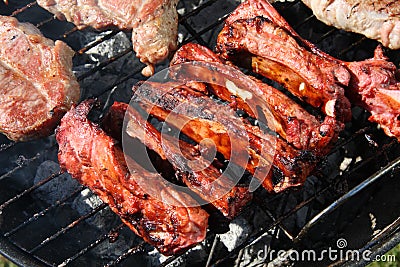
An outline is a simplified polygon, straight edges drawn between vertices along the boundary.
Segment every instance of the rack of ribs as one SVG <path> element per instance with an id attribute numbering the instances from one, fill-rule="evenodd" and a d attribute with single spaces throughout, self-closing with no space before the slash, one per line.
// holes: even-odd
<path id="1" fill-rule="evenodd" d="M 123 120 L 125 115 L 127 121 L 126 132 L 131 138 L 136 138 L 149 148 L 155 152 L 164 160 L 168 160 L 172 165 L 175 170 L 177 177 L 191 190 L 203 199 L 213 205 L 225 216 L 231 219 L 235 217 L 247 203 L 251 200 L 252 196 L 247 187 L 236 186 L 234 182 L 227 177 L 221 174 L 217 168 L 212 165 L 213 158 L 209 160 L 202 156 L 205 151 L 200 152 L 198 147 L 177 139 L 172 136 L 163 135 L 151 124 L 142 117 L 136 109 L 125 103 L 115 102 L 111 107 L 105 119 L 114 126 L 119 121 Z M 117 128 L 113 126 L 108 128 Z"/>
<path id="2" fill-rule="evenodd" d="M 121 148 L 117 145 L 115 140 L 109 136 L 97 125 L 88 120 L 87 116 L 93 104 L 93 100 L 86 100 L 76 107 L 72 108 L 63 118 L 56 132 L 56 138 L 59 145 L 59 152 L 58 156 L 61 167 L 69 172 L 75 179 L 95 192 L 103 201 L 109 205 L 112 211 L 119 215 L 123 222 L 133 231 L 147 242 L 154 246 L 161 252 L 167 255 L 173 254 L 186 249 L 205 239 L 208 218 L 208 214 L 199 206 L 195 200 L 185 193 L 176 191 L 163 184 L 163 180 L 158 173 L 149 172 L 133 160 L 125 156 Z M 146 183 L 153 191 L 144 191 L 140 185 Z M 134 168 L 135 172 L 129 172 L 128 167 Z M 160 196 L 161 200 L 152 196 Z"/>
<path id="3" fill-rule="evenodd" d="M 264 132 L 258 127 L 252 125 L 243 118 L 237 116 L 231 107 L 216 102 L 207 96 L 186 85 L 172 82 L 166 83 L 147 82 L 141 86 L 137 87 L 133 101 L 138 103 L 146 112 L 161 121 L 166 121 L 170 125 L 178 129 L 193 140 L 198 143 L 205 139 L 210 139 L 216 145 L 216 150 L 229 160 L 241 168 L 245 169 L 257 179 L 261 181 L 264 188 L 272 192 L 280 192 L 288 188 L 302 185 L 314 167 L 317 161 L 315 153 L 311 151 L 295 149 L 286 142 L 272 133 Z"/>
<path id="4" fill-rule="evenodd" d="M 400 84 L 398 71 L 394 64 L 388 61 L 380 47 L 376 49 L 374 58 L 356 62 L 347 62 L 334 58 L 320 50 L 312 43 L 300 37 L 267 0 L 249 0 L 242 4 L 227 18 L 226 23 L 218 38 L 217 49 L 223 58 L 231 60 L 251 69 L 255 72 L 277 81 L 284 85 L 291 93 L 316 107 L 321 106 L 324 113 L 328 115 L 335 113 L 338 120 L 347 121 L 351 114 L 347 97 L 357 104 L 363 107 L 371 113 L 369 120 L 378 123 L 388 136 L 392 136 L 400 140 L 400 99 L 399 94 Z"/>

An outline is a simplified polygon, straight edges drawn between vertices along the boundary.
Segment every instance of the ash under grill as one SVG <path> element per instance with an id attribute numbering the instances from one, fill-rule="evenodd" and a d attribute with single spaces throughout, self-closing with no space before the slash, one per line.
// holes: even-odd
<path id="1" fill-rule="evenodd" d="M 368 113 L 354 106 L 352 122 L 348 124 L 336 145 L 301 189 L 288 191 L 274 196 L 261 189 L 255 192 L 254 200 L 237 219 L 228 222 L 215 215 L 211 216 L 209 231 L 205 241 L 181 255 L 165 257 L 135 235 L 94 195 L 64 173 L 60 173 L 57 157 L 57 146 L 54 136 L 26 143 L 14 143 L 0 135 L 0 252 L 21 265 L 30 266 L 185 266 L 262 266 L 266 250 L 287 250 L 286 259 L 272 258 L 277 266 L 290 261 L 290 251 L 309 249 L 321 251 L 330 247 L 337 249 L 336 241 L 341 237 L 347 240 L 347 248 L 361 251 L 370 250 L 375 254 L 382 254 L 400 241 L 399 193 L 400 183 L 400 145 L 396 140 L 386 137 L 376 125 L 368 122 Z M 131 48 L 130 34 L 119 31 L 96 32 L 90 29 L 78 30 L 71 24 L 54 19 L 52 15 L 29 1 L 11 1 L 7 7 L 0 0 L 0 15 L 15 15 L 21 21 L 27 21 L 37 25 L 46 37 L 63 40 L 77 52 L 74 58 L 74 70 L 82 89 L 82 99 L 97 97 L 102 105 L 98 109 L 99 116 L 115 101 L 130 101 L 132 85 L 145 78 L 139 73 L 144 66 L 135 58 Z M 336 57 L 350 61 L 372 57 L 377 43 L 356 34 L 347 33 L 327 26 L 317 21 L 302 3 L 296 1 L 292 3 L 276 4 L 277 9 L 302 36 L 315 43 L 323 50 Z M 207 0 L 182 0 L 179 5 L 179 44 L 194 42 L 213 48 L 224 19 L 238 5 L 239 1 Z M 388 56 L 398 67 L 400 60 L 400 52 L 388 51 Z M 321 266 L 331 263 L 345 265 L 350 263 L 327 259 L 314 264 Z M 165 64 L 157 67 L 156 71 L 166 67 Z M 311 264 L 297 262 L 298 266 Z"/>

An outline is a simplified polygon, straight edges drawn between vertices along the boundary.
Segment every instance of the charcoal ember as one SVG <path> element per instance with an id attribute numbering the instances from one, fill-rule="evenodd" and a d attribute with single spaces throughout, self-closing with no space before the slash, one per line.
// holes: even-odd
<path id="1" fill-rule="evenodd" d="M 101 199 L 96 195 L 92 193 L 89 189 L 84 189 L 75 199 L 72 204 L 72 208 L 77 210 L 80 215 L 83 216 L 89 213 L 94 209 L 98 207 L 103 203 Z M 107 208 L 105 208 L 96 213 L 95 215 L 85 220 L 87 223 L 99 229 L 105 228 L 103 226 L 115 225 L 115 223 L 118 219 L 117 216 L 113 213 Z"/>
<path id="2" fill-rule="evenodd" d="M 132 238 L 132 235 L 128 235 L 120 234 L 117 239 L 113 242 L 108 241 L 102 242 L 94 248 L 91 252 L 96 258 L 100 258 L 107 261 L 110 260 L 114 260 L 120 255 L 124 253 L 128 247 L 131 247 L 135 245 L 135 243 L 139 242 L 141 240 L 138 238 Z"/>
<path id="3" fill-rule="evenodd" d="M 228 251 L 231 251 L 236 247 L 242 244 L 247 238 L 252 231 L 252 227 L 246 219 L 242 217 L 238 217 L 231 221 L 229 225 L 229 231 L 223 234 L 220 234 L 219 237 L 222 243 L 227 247 Z"/>
<path id="4" fill-rule="evenodd" d="M 206 251 L 203 246 L 204 242 L 190 249 L 188 252 L 166 265 L 166 267 L 173 267 L 177 266 L 181 267 L 202 266 L 208 257 L 208 253 Z M 148 267 L 153 266 L 157 266 L 166 261 L 168 257 L 161 254 L 155 249 L 154 249 L 145 256 Z"/>
<path id="5" fill-rule="evenodd" d="M 57 201 L 61 200 L 72 194 L 80 185 L 76 180 L 72 179 L 68 173 L 63 173 L 40 187 L 33 192 L 34 196 L 47 203 L 52 204 Z M 60 172 L 60 168 L 59 164 L 55 162 L 50 160 L 45 160 L 38 168 L 34 180 L 35 184 L 51 176 Z"/>

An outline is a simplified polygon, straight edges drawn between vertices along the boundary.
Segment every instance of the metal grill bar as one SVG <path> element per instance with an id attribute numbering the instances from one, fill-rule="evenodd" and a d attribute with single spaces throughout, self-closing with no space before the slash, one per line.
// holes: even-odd
<path id="1" fill-rule="evenodd" d="M 183 45 L 193 41 L 193 40 L 197 40 L 200 36 L 213 29 L 224 22 L 224 20 L 230 15 L 228 14 L 227 14 L 220 18 L 215 22 L 203 29 L 199 31 L 190 37 L 183 41 L 181 45 Z"/>
<path id="2" fill-rule="evenodd" d="M 132 52 L 132 50 L 133 49 L 129 48 L 127 49 L 115 56 L 110 58 L 109 59 L 105 61 L 100 63 L 100 64 L 86 72 L 77 77 L 78 82 L 79 81 L 82 81 L 83 79 L 88 77 L 96 72 L 101 69 L 115 61 L 124 56 Z"/>
<path id="3" fill-rule="evenodd" d="M 210 266 L 211 262 L 212 259 L 216 248 L 217 242 L 218 244 L 219 239 L 218 235 L 215 235 L 211 249 L 205 266 L 208 267 Z"/>
<path id="4" fill-rule="evenodd" d="M 38 29 L 39 28 L 52 21 L 56 19 L 53 17 L 51 17 L 35 25 Z"/>
<path id="5" fill-rule="evenodd" d="M 21 13 L 37 4 L 37 3 L 38 2 L 34 1 L 19 9 L 18 9 L 11 14 L 12 17 L 13 15 L 13 17 Z"/>
<path id="6" fill-rule="evenodd" d="M 192 17 L 196 15 L 202 10 L 211 5 L 217 2 L 219 0 L 210 0 L 205 3 L 189 12 L 184 14 L 185 15 L 179 16 L 179 23 L 180 23 L 185 20 L 186 20 L 190 17 Z"/>
<path id="7" fill-rule="evenodd" d="M 133 247 L 129 249 L 124 253 L 117 258 L 116 260 L 112 261 L 105 265 L 105 267 L 107 267 L 114 266 L 118 264 L 129 257 L 130 256 L 138 252 L 143 250 L 146 243 L 144 241 L 142 242 L 134 247 Z"/>
<path id="8" fill-rule="evenodd" d="M 346 48 L 340 51 L 339 53 L 339 57 L 344 55 L 350 51 L 358 46 L 360 46 L 362 42 L 363 42 L 368 39 L 365 37 L 360 38 L 358 41 L 357 41 L 352 44 Z"/>
<path id="9" fill-rule="evenodd" d="M 121 224 L 111 230 L 106 234 L 105 234 L 95 241 L 93 242 L 83 249 L 76 254 L 70 257 L 65 260 L 60 264 L 57 266 L 61 267 L 65 266 L 71 263 L 75 260 L 82 256 L 90 250 L 94 248 L 109 238 L 110 234 L 110 233 L 114 233 L 119 231 L 120 230 L 125 226 L 127 226 L 123 223 L 121 223 Z"/>
<path id="10" fill-rule="evenodd" d="M 89 218 L 94 215 L 98 212 L 108 206 L 105 202 L 87 214 L 83 216 L 82 216 L 71 223 L 67 226 L 61 229 L 51 236 L 42 241 L 41 243 L 30 250 L 28 252 L 33 253 L 51 241 L 63 234 L 77 225 L 81 222 Z"/>
<path id="11" fill-rule="evenodd" d="M 49 176 L 41 181 L 37 183 L 28 189 L 25 190 L 21 193 L 8 200 L 1 205 L 0 206 L 0 210 L 1 212 L 4 208 L 20 199 L 22 197 L 30 193 L 36 189 L 47 183 L 62 174 L 61 173 L 60 171 L 59 173 L 53 174 Z"/>
<path id="12" fill-rule="evenodd" d="M 384 168 L 368 178 L 343 196 L 334 202 L 322 211 L 306 224 L 305 226 L 296 237 L 294 241 L 295 243 L 300 241 L 305 235 L 309 229 L 313 226 L 319 221 L 323 220 L 329 214 L 335 210 L 346 202 L 352 197 L 376 181 L 380 178 L 385 175 L 390 171 L 391 171 L 396 167 L 400 165 L 400 157 L 393 161 Z"/>
<path id="13" fill-rule="evenodd" d="M 89 50 L 90 49 L 96 46 L 105 41 L 110 39 L 116 35 L 120 31 L 112 31 L 112 32 L 106 35 L 90 44 L 89 44 L 86 46 L 75 52 L 79 53 L 77 54 L 82 54 Z M 64 35 L 65 37 L 65 34 Z"/>
<path id="14" fill-rule="evenodd" d="M 0 147 L 0 152 L 2 152 L 14 146 L 15 146 L 16 142 L 11 142 L 7 144 L 1 144 Z"/>
<path id="15" fill-rule="evenodd" d="M 15 233 L 22 228 L 32 222 L 35 221 L 42 216 L 43 216 L 48 212 L 59 206 L 75 196 L 81 192 L 84 188 L 83 186 L 79 186 L 73 193 L 60 200 L 57 201 L 45 209 L 36 214 L 25 221 L 24 222 L 8 232 L 4 234 L 5 237 L 9 237 L 11 235 Z"/>

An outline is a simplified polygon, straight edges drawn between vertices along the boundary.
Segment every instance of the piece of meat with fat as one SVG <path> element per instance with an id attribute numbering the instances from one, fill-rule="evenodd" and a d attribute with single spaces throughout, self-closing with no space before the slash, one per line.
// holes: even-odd
<path id="1" fill-rule="evenodd" d="M 316 17 L 327 25 L 334 26 L 340 29 L 362 34 L 369 38 L 377 40 L 387 47 L 393 49 L 400 49 L 400 2 L 397 0 L 346 0 L 302 0 L 313 12 Z"/>
<path id="2" fill-rule="evenodd" d="M 16 141 L 26 141 L 52 134 L 63 115 L 68 111 L 72 104 L 77 102 L 80 97 L 80 90 L 79 85 L 72 71 L 72 58 L 75 52 L 62 41 L 53 41 L 44 37 L 37 28 L 28 23 L 21 23 L 15 18 L 0 15 L 0 131 L 10 139 Z"/>
<path id="3" fill-rule="evenodd" d="M 383 129 L 387 135 L 396 137 L 400 141 L 400 136 L 398 128 L 398 110 L 400 110 L 399 99 L 398 95 L 399 81 L 398 76 L 399 70 L 383 55 L 382 50 L 378 47 L 373 58 L 358 62 L 347 62 L 339 60 L 320 50 L 312 43 L 300 37 L 281 15 L 277 11 L 271 4 L 264 0 L 248 0 L 239 6 L 227 19 L 227 23 L 233 22 L 238 19 L 247 18 L 253 18 L 259 16 L 266 18 L 288 31 L 305 49 L 322 58 L 333 63 L 342 65 L 350 75 L 346 83 L 344 72 L 336 77 L 342 76 L 341 83 L 345 85 L 346 94 L 357 104 L 363 107 L 372 113 L 370 120 L 379 124 Z M 257 66 L 262 67 L 262 61 Z"/>
<path id="4" fill-rule="evenodd" d="M 167 58 L 170 52 L 176 49 L 177 42 L 178 16 L 176 9 L 178 0 L 159 0 L 155 1 L 141 0 L 132 1 L 124 0 L 81 1 L 59 0 L 37 0 L 39 5 L 55 15 L 60 19 L 64 19 L 75 24 L 79 28 L 90 26 L 96 29 L 118 28 L 124 30 L 132 30 L 132 38 L 133 48 L 138 58 L 144 63 L 148 65 L 143 71 L 144 75 L 149 76 L 154 73 L 154 67 L 153 65 Z"/>
<path id="5" fill-rule="evenodd" d="M 260 121 L 267 118 L 265 123 L 272 129 L 278 133 L 281 137 L 300 150 L 314 151 L 316 155 L 325 155 L 332 145 L 337 139 L 339 133 L 343 128 L 343 124 L 332 117 L 326 116 L 323 122 L 320 122 L 303 108 L 283 93 L 275 88 L 266 84 L 251 76 L 247 76 L 238 70 L 238 75 L 225 67 L 227 63 L 233 68 L 229 62 L 224 62 L 215 54 L 207 48 L 197 44 L 189 43 L 178 49 L 171 61 L 171 66 L 183 64 L 188 62 L 199 61 L 214 64 L 209 67 L 210 71 L 204 70 L 200 73 L 196 68 L 190 67 L 175 72 L 179 73 L 182 72 L 187 78 L 189 74 L 194 79 L 198 79 L 200 75 L 203 81 L 214 81 L 206 86 L 207 93 L 215 95 L 221 99 L 230 102 L 232 107 L 239 108 Z M 273 116 L 268 116 L 271 112 Z"/>
<path id="6" fill-rule="evenodd" d="M 251 199 L 252 195 L 246 187 L 237 186 L 228 178 L 220 173 L 218 169 L 211 164 L 212 162 L 202 156 L 198 148 L 183 141 L 167 135 L 161 137 L 161 133 L 152 125 L 143 118 L 136 110 L 125 103 L 115 102 L 111 107 L 105 119 L 110 121 L 110 118 L 115 121 L 110 124 L 116 124 L 115 119 L 120 120 L 126 116 L 127 123 L 126 130 L 127 134 L 133 138 L 137 138 L 150 149 L 154 151 L 164 160 L 168 160 L 172 165 L 176 171 L 177 177 L 181 180 L 194 192 L 203 198 L 204 200 L 209 201 L 225 216 L 230 219 L 234 218 Z M 124 114 L 128 110 L 127 116 Z M 122 125 L 122 123 L 117 124 Z"/>
<path id="7" fill-rule="evenodd" d="M 148 113 L 162 121 L 166 121 L 170 125 L 178 129 L 193 140 L 198 143 L 205 139 L 211 139 L 220 153 L 227 159 L 244 168 L 256 178 L 262 181 L 262 186 L 271 192 L 280 192 L 290 187 L 301 186 L 316 164 L 317 159 L 313 151 L 297 150 L 275 135 L 264 132 L 258 127 L 250 125 L 245 119 L 239 118 L 225 106 L 218 104 L 204 95 L 188 87 L 181 84 L 168 83 L 164 84 L 151 82 L 147 82 L 138 88 L 133 99 Z M 206 112 L 201 117 L 202 112 Z"/>
<path id="8" fill-rule="evenodd" d="M 351 119 L 350 101 L 345 97 L 343 85 L 347 83 L 350 76 L 345 68 L 339 64 L 334 64 L 330 61 L 315 55 L 299 45 L 289 32 L 273 23 L 269 19 L 262 17 L 253 17 L 255 18 L 239 19 L 230 23 L 227 22 L 218 37 L 217 46 L 217 50 L 222 57 L 239 64 L 280 83 L 293 94 L 313 106 L 320 108 L 327 115 L 344 122 Z"/>
<path id="9" fill-rule="evenodd" d="M 88 100 L 73 108 L 63 117 L 56 133 L 56 138 L 59 145 L 59 152 L 58 156 L 61 167 L 69 172 L 72 176 L 95 192 L 118 215 L 127 226 L 147 242 L 154 246 L 163 254 L 170 255 L 186 249 L 200 242 L 205 238 L 208 219 L 208 215 L 202 208 L 194 206 L 197 202 L 187 195 L 169 188 L 164 185 L 159 174 L 147 171 L 134 161 L 124 156 L 121 148 L 116 145 L 114 140 L 95 124 L 86 119 L 93 101 Z M 144 191 L 140 185 L 145 185 L 147 190 L 151 189 L 153 191 Z M 134 168 L 134 172 L 130 173 L 127 167 Z M 162 196 L 162 201 L 152 196 Z"/>
<path id="10" fill-rule="evenodd" d="M 372 114 L 369 118 L 370 121 L 378 123 L 387 135 L 395 137 L 400 141 L 400 72 L 393 63 L 389 62 L 387 57 L 384 56 L 382 48 L 378 47 L 373 58 L 358 62 L 344 62 L 352 74 L 352 77 L 348 91 L 348 95 L 353 102 L 361 106 L 367 110 Z"/>

